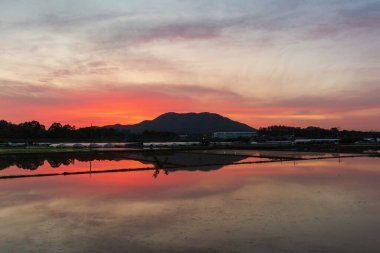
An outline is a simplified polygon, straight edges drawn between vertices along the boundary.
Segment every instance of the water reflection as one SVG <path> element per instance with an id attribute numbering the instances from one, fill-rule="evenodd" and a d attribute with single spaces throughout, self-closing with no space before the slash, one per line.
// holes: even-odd
<path id="1" fill-rule="evenodd" d="M 243 155 L 231 156 L 224 156 L 212 154 L 194 154 L 184 153 L 162 152 L 128 153 L 109 152 L 105 153 L 76 153 L 54 154 L 38 154 L 2 155 L 0 158 L 0 176 L 24 175 L 64 173 L 69 174 L 75 174 L 75 172 L 86 172 L 93 173 L 101 171 L 112 170 L 116 171 L 121 170 L 142 168 L 143 169 L 150 168 L 155 169 L 152 175 L 156 178 L 162 170 L 166 175 L 170 172 L 181 170 L 197 170 L 210 171 L 219 169 L 225 165 L 237 163 L 241 161 L 247 161 L 248 156 Z"/>
<path id="2" fill-rule="evenodd" d="M 215 154 L 228 155 L 245 155 L 253 157 L 270 158 L 277 159 L 284 158 L 303 159 L 322 158 L 335 157 L 350 156 L 350 154 L 334 153 L 307 152 L 288 151 L 258 150 L 205 150 L 203 151 L 188 151 L 191 153 Z"/>
<path id="3" fill-rule="evenodd" d="M 11 159 L 8 157 L 1 159 L 0 167 L 0 171 L 1 170 L 8 168 L 12 166 L 17 166 L 15 167 L 27 170 L 37 170 L 37 169 L 45 164 L 45 162 L 48 162 L 51 168 L 58 168 L 63 165 L 67 166 L 75 163 L 75 159 L 71 158 L 57 157 L 46 158 L 42 157 L 11 157 Z"/>
<path id="4" fill-rule="evenodd" d="M 248 164 L 230 165 L 205 173 L 198 171 L 179 171 L 155 181 L 150 171 L 94 175 L 90 177 L 83 175 L 71 177 L 38 178 L 15 180 L 4 180 L 0 182 L 0 252 L 54 252 L 147 252 L 151 253 L 166 252 L 351 252 L 379 252 L 378 235 L 380 231 L 380 173 L 379 158 L 363 158 L 344 158 L 340 163 L 336 160 L 298 161 L 295 168 L 292 162 L 261 164 Z"/>

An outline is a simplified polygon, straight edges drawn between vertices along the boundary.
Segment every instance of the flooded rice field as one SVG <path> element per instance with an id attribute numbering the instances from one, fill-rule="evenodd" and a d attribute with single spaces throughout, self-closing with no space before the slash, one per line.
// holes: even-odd
<path id="1" fill-rule="evenodd" d="M 8 253 L 17 252 L 168 252 L 373 252 L 380 252 L 378 236 L 380 232 L 380 158 L 366 156 L 350 157 L 346 155 L 332 154 L 238 150 L 220 150 L 216 151 L 141 153 L 122 153 L 26 155 L 5 155 L 0 157 L 0 251 Z M 48 177 L 30 177 L 43 174 L 52 175 Z M 80 171 L 86 174 L 66 174 Z M 29 176 L 25 178 L 16 178 L 20 175 Z"/>
<path id="2" fill-rule="evenodd" d="M 255 150 L 203 150 L 201 151 L 189 151 L 189 153 L 196 153 L 211 154 L 234 155 L 243 155 L 255 157 L 261 157 L 280 158 L 303 159 L 329 158 L 340 157 L 349 157 L 353 154 L 337 153 L 331 153 L 309 152 L 286 151 L 277 151 Z"/>

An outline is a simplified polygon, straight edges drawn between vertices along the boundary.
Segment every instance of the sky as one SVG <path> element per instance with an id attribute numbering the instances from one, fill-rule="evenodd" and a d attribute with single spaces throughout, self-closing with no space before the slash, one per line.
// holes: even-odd
<path id="1" fill-rule="evenodd" d="M 363 130 L 380 130 L 380 0 L 361 0 L 199 0 L 0 0 L 0 118 L 15 123 L 37 120 L 47 125 L 57 121 L 78 126 L 138 123 L 166 112 L 214 112 L 256 127 L 278 125 L 334 127 Z"/>

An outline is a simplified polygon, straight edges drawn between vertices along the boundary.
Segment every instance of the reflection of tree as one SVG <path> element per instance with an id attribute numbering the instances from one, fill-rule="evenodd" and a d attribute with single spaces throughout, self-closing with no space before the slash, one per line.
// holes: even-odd
<path id="1" fill-rule="evenodd" d="M 179 170 L 194 171 L 200 170 L 203 171 L 210 171 L 219 169 L 226 165 L 235 163 L 246 158 L 248 156 L 201 154 L 194 153 L 174 152 L 165 151 L 163 152 L 153 152 L 147 152 L 125 153 L 118 152 L 90 153 L 84 153 L 46 154 L 32 154 L 2 155 L 0 161 L 0 169 L 5 169 L 12 166 L 16 166 L 23 169 L 34 170 L 43 165 L 47 161 L 51 168 L 58 168 L 64 165 L 68 165 L 73 164 L 77 161 L 83 162 L 96 161 L 111 161 L 134 160 L 138 161 L 144 164 L 154 165 L 155 171 L 152 177 L 157 178 L 160 172 L 163 171 L 166 175 L 170 172 L 174 172 Z"/>
<path id="2" fill-rule="evenodd" d="M 13 162 L 8 160 L 0 159 L 0 170 L 3 170 L 13 165 Z"/>
<path id="3" fill-rule="evenodd" d="M 56 158 L 51 158 L 47 159 L 47 161 L 53 169 L 54 168 L 58 168 L 62 165 L 67 165 L 65 166 L 76 163 L 75 162 L 75 159 L 71 158 L 67 158 L 63 159 L 62 158 L 58 158 L 54 157 Z"/>
<path id="4" fill-rule="evenodd" d="M 159 160 L 157 156 L 153 156 L 154 161 L 154 165 L 156 169 L 153 174 L 153 177 L 156 178 L 157 178 L 160 172 L 160 170 L 163 170 L 166 176 L 167 175 L 169 174 L 169 172 L 165 167 L 165 165 L 168 161 L 168 157 L 165 157 L 165 160 L 163 162 Z"/>
<path id="5" fill-rule="evenodd" d="M 12 166 L 15 166 L 22 169 L 32 170 L 36 170 L 36 169 L 44 164 L 45 159 L 41 157 L 22 156 L 14 155 L 10 155 L 8 156 L 2 156 L 0 160 L 0 170 L 3 170 L 8 168 Z"/>
<path id="6" fill-rule="evenodd" d="M 37 169 L 44 164 L 44 160 L 20 160 L 15 163 L 15 165 L 19 168 L 30 170 L 35 170 Z"/>
<path id="7" fill-rule="evenodd" d="M 11 155 L 7 155 L 1 156 L 0 163 L 0 170 L 6 169 L 12 166 L 17 166 L 18 168 L 32 170 L 37 170 L 41 166 L 47 161 L 52 168 L 58 168 L 64 165 L 70 165 L 75 163 L 75 160 L 85 162 L 96 160 L 122 160 L 126 158 L 121 157 L 116 154 L 112 153 L 106 154 L 97 154 L 85 153 L 83 154 L 73 153 L 71 154 L 32 154 L 34 155 L 27 154 Z"/>

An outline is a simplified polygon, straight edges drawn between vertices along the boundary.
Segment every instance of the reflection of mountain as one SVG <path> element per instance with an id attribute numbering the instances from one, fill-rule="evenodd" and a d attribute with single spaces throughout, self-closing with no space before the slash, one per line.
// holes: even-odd
<path id="1" fill-rule="evenodd" d="M 67 165 L 74 164 L 76 160 L 82 162 L 97 161 L 110 161 L 135 160 L 145 164 L 153 164 L 157 168 L 164 168 L 168 171 L 185 170 L 202 170 L 207 171 L 220 169 L 222 166 L 238 162 L 248 157 L 246 156 L 201 154 L 185 153 L 159 152 L 137 153 L 110 153 L 78 153 L 56 154 L 41 154 L 5 155 L 1 156 L 0 163 L 0 170 L 3 170 L 13 166 L 23 169 L 30 170 L 36 170 L 47 162 L 51 168 L 58 168 L 63 165 Z"/>
<path id="2" fill-rule="evenodd" d="M 236 163 L 242 160 L 247 158 L 247 156 L 241 155 L 215 155 L 211 154 L 189 153 L 162 153 L 152 154 L 139 153 L 128 155 L 132 159 L 137 160 L 143 163 L 155 164 L 160 163 L 169 171 L 184 170 L 197 170 L 208 171 L 220 169 L 222 167 L 229 164 Z"/>

